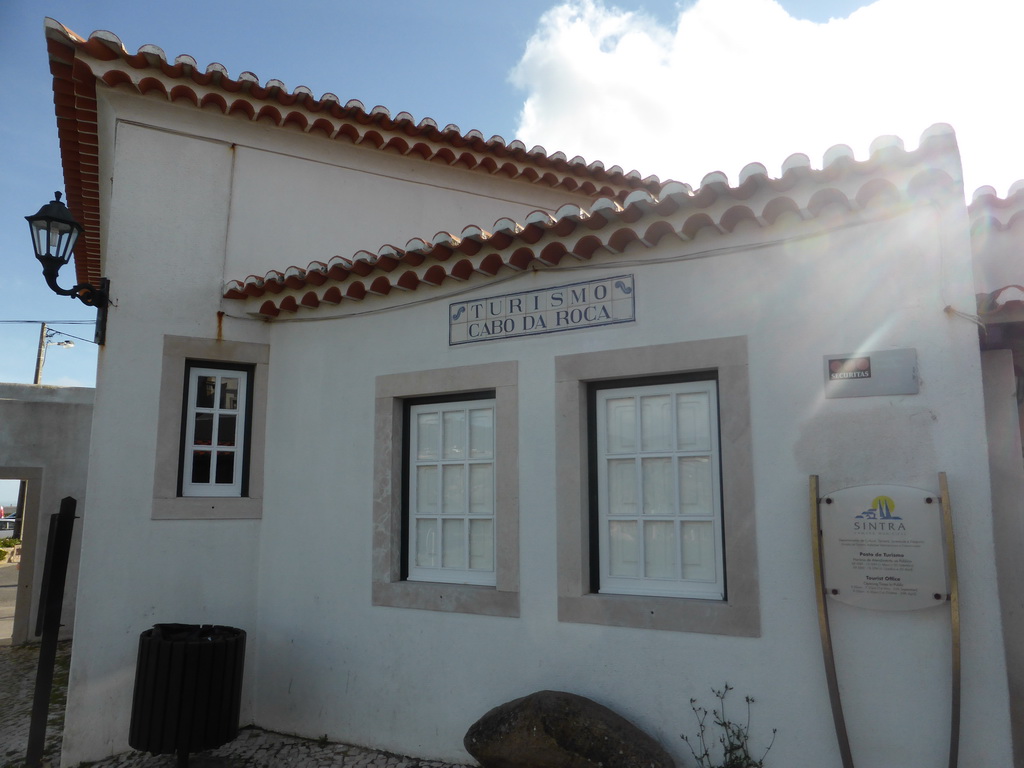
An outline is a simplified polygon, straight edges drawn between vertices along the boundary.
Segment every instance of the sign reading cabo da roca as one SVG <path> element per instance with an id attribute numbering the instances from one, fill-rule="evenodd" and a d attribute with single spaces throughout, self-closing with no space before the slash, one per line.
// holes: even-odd
<path id="1" fill-rule="evenodd" d="M 920 609 L 943 604 L 948 591 L 942 532 L 940 497 L 938 493 L 905 486 L 882 485 L 849 487 L 824 495 L 820 504 L 822 548 L 826 594 L 843 603 L 863 608 L 895 611 Z"/>
<path id="2" fill-rule="evenodd" d="M 635 321 L 634 275 L 620 275 L 614 277 L 480 299 L 449 304 L 449 344 L 453 345 L 630 322 Z"/>

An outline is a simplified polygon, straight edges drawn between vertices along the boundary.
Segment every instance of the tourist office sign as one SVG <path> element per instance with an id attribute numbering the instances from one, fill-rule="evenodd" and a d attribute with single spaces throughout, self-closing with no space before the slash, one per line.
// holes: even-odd
<path id="1" fill-rule="evenodd" d="M 942 514 L 939 493 L 905 486 L 880 485 L 850 487 L 824 495 L 820 519 L 825 593 L 837 601 L 862 608 L 895 611 L 920 609 L 943 604 L 948 592 L 942 533 Z"/>
<path id="2" fill-rule="evenodd" d="M 563 285 L 537 290 L 506 294 L 480 299 L 451 303 L 449 307 L 449 346 L 453 345 L 557 332 L 630 322 L 635 320 L 634 276 L 630 274 Z"/>

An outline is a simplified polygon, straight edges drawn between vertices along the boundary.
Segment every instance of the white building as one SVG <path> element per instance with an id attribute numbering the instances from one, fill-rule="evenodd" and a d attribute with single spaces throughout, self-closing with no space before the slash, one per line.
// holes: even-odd
<path id="1" fill-rule="evenodd" d="M 593 698 L 638 723 L 681 759 L 689 755 L 678 734 L 695 731 L 688 702 L 726 681 L 755 698 L 753 741 L 779 728 L 772 765 L 841 765 L 819 637 L 808 488 L 816 474 L 824 492 L 859 485 L 937 489 L 940 471 L 948 476 L 958 558 L 962 664 L 960 752 L 962 765 L 1024 765 L 1021 459 L 1012 355 L 1019 304 L 1004 290 L 984 305 L 1002 325 L 980 354 L 976 297 L 1022 281 L 1017 261 L 1024 193 L 965 206 L 959 157 L 952 130 L 936 125 L 909 151 L 895 138 L 878 139 L 865 162 L 838 146 L 816 168 L 795 154 L 777 180 L 753 163 L 735 185 L 713 173 L 696 190 L 410 118 L 207 67 L 147 45 L 132 55 L 108 32 L 84 39 L 48 20 L 47 33 L 69 206 L 88 231 L 75 256 L 79 280 L 111 279 L 113 305 L 99 366 L 63 765 L 126 751 L 138 633 L 158 622 L 219 623 L 249 632 L 242 722 L 427 757 L 466 761 L 461 736 L 486 709 L 539 689 L 563 689 Z M 853 754 L 858 766 L 924 768 L 947 760 L 952 699 L 950 602 L 915 611 L 875 611 L 828 599 L 838 675 Z M 865 397 L 829 380 L 827 357 L 877 362 Z M 904 388 L 890 386 L 877 361 L 892 358 Z"/>

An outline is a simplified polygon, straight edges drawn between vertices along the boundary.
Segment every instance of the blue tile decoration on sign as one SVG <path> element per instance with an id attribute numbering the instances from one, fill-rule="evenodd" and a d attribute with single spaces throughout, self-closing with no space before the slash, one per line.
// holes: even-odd
<path id="1" fill-rule="evenodd" d="M 480 299 L 449 304 L 449 346 L 454 345 L 596 327 L 635 321 L 634 277 L 630 274 L 536 290 L 501 295 Z"/>

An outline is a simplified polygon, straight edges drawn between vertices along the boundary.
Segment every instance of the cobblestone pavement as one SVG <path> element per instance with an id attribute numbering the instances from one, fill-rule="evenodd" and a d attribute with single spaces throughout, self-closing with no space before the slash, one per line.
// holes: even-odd
<path id="1" fill-rule="evenodd" d="M 0 767 L 5 768 L 22 768 L 27 747 L 39 651 L 39 645 L 0 647 Z M 54 757 L 60 755 L 68 670 L 70 662 L 70 642 L 61 642 L 58 647 L 53 688 L 48 717 L 47 735 L 44 751 L 44 759 L 58 763 Z"/>
<path id="2" fill-rule="evenodd" d="M 232 742 L 216 750 L 190 756 L 189 768 L 465 768 L 469 767 L 404 757 L 353 746 L 296 738 L 248 727 Z M 0 647 L 0 768 L 23 768 L 28 736 L 39 646 Z M 58 768 L 61 745 L 67 678 L 71 652 L 71 642 L 63 642 L 59 648 L 49 715 L 44 764 Z M 173 768 L 178 764 L 174 755 L 155 756 L 132 751 L 97 762 L 82 763 L 82 768 Z"/>

